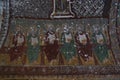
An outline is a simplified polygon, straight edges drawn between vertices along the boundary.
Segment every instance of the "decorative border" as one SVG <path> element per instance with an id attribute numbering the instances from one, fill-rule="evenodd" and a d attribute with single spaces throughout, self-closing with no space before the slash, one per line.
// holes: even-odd
<path id="1" fill-rule="evenodd" d="M 118 22 L 119 24 L 118 19 L 118 12 L 120 9 L 119 5 L 120 7 L 120 0 L 117 2 L 119 3 L 114 4 L 117 6 L 116 17 L 116 23 L 115 24 L 116 28 L 117 40 L 119 44 L 118 43 L 120 49 L 120 41 L 118 28 L 119 28 Z"/>
<path id="2" fill-rule="evenodd" d="M 1 66 L 0 69 L 0 75 L 22 75 L 20 76 L 26 75 L 30 76 L 41 75 L 43 76 L 48 75 L 120 75 L 120 66 L 58 66 L 54 67 L 50 66 L 51 67 L 39 66 L 13 66 L 15 67 L 11 66 Z"/>
<path id="3" fill-rule="evenodd" d="M 0 47 L 1 48 L 5 41 L 8 33 L 9 24 L 10 20 L 10 13 L 9 9 L 10 11 L 9 4 L 9 0 L 3 0 L 3 24 L 1 30 L 1 32 L 0 37 L 1 35 L 0 44 L 1 42 Z"/>

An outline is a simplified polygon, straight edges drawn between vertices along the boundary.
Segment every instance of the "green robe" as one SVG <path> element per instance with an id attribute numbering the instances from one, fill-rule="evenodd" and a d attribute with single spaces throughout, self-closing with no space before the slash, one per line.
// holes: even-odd
<path id="1" fill-rule="evenodd" d="M 109 55 L 108 50 L 109 50 L 106 44 L 106 41 L 105 37 L 102 32 L 97 32 L 99 33 L 93 33 L 92 38 L 93 43 L 94 45 L 93 50 L 98 59 L 101 63 L 107 58 L 109 57 Z M 103 39 L 103 44 L 101 44 L 97 42 L 97 38 L 96 35 L 102 35 Z"/>
<path id="2" fill-rule="evenodd" d="M 27 40 L 27 46 L 28 44 L 27 53 L 28 59 L 30 63 L 31 63 L 37 60 L 39 55 L 40 49 L 40 44 L 39 46 L 40 41 L 39 43 L 39 38 L 37 34 L 34 36 L 33 37 L 30 33 L 30 35 L 28 35 Z M 34 45 L 36 46 L 31 45 L 31 38 L 37 38 L 38 40 L 38 44 Z"/>
<path id="3" fill-rule="evenodd" d="M 71 39 L 70 43 L 67 43 L 65 40 L 65 33 L 63 33 L 61 39 L 62 44 L 63 44 L 61 48 L 61 52 L 67 61 L 69 61 L 72 57 L 76 55 L 76 49 L 74 45 L 74 40 L 72 36 L 72 41 Z M 69 33 L 68 32 L 68 34 L 69 34 Z"/>

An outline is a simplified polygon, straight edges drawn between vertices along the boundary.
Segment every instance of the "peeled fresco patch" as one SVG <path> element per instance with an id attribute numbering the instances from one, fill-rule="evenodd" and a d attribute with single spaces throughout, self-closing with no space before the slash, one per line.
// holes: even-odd
<path id="1" fill-rule="evenodd" d="M 107 74 L 110 75 L 117 74 L 120 72 L 118 68 L 120 63 L 120 43 L 119 28 L 120 30 L 119 23 L 120 19 L 119 12 L 120 14 L 119 6 L 119 2 L 112 0 L 0 0 L 0 74 L 6 75 L 6 72 L 9 76 L 10 74 L 23 75 L 61 75 L 75 75 L 82 74 L 82 75 L 86 74 L 90 75 L 94 74 L 99 75 L 103 75 Z"/>

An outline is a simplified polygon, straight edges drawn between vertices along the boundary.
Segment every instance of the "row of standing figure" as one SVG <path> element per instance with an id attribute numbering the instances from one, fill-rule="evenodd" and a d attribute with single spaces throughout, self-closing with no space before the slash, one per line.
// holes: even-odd
<path id="1" fill-rule="evenodd" d="M 111 63 L 111 51 L 109 47 L 106 43 L 106 39 L 104 35 L 100 30 L 96 29 L 95 28 L 94 34 L 93 32 L 91 39 L 89 35 L 89 34 L 82 30 L 81 27 L 78 27 L 78 31 L 75 34 L 75 35 L 72 34 L 67 25 L 64 25 L 64 30 L 61 35 L 61 38 L 59 39 L 56 34 L 56 33 L 53 29 L 53 28 L 49 26 L 49 30 L 45 33 L 45 35 L 43 39 L 44 41 L 44 45 L 40 45 L 40 43 L 39 30 L 35 29 L 32 29 L 30 33 L 26 36 L 28 37 L 26 38 L 25 37 L 23 33 L 22 33 L 20 29 L 14 34 L 13 40 L 14 48 L 13 46 L 10 50 L 10 56 L 11 61 L 12 61 L 22 56 L 23 54 L 23 52 L 25 52 L 27 56 L 30 63 L 35 63 L 39 56 L 39 54 L 41 51 L 41 47 L 45 46 L 44 47 L 42 50 L 42 52 L 44 52 L 49 62 L 53 61 L 53 60 L 57 59 L 58 54 L 59 56 L 62 55 L 62 58 L 59 59 L 61 60 L 64 58 L 67 63 L 71 62 L 71 60 L 78 59 L 78 63 L 83 64 L 95 64 L 97 60 L 100 64 Z M 25 47 L 25 41 L 27 41 L 27 50 Z M 24 64 L 24 59 L 23 62 Z"/>

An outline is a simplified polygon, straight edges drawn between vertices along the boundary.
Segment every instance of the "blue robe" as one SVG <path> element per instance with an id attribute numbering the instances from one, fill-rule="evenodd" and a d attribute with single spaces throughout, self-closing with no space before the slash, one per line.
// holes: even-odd
<path id="1" fill-rule="evenodd" d="M 27 38 L 27 47 L 28 45 L 27 50 L 27 54 L 29 62 L 31 63 L 37 60 L 39 55 L 40 49 L 40 47 L 39 42 L 40 44 L 39 39 L 39 37 L 36 33 L 34 36 L 31 34 L 29 34 Z M 38 42 L 36 45 L 32 45 L 31 40 L 32 38 L 36 38 Z"/>
<path id="2" fill-rule="evenodd" d="M 99 33 L 93 33 L 92 37 L 92 41 L 94 45 L 93 50 L 98 59 L 102 64 L 103 62 L 106 58 L 108 59 L 109 58 L 109 54 L 108 50 L 109 50 L 106 44 L 106 40 L 104 34 L 101 32 L 97 32 Z M 100 44 L 97 40 L 97 36 L 95 35 L 101 35 L 103 38 L 103 44 Z"/>
<path id="3" fill-rule="evenodd" d="M 76 50 L 73 37 L 71 33 L 66 33 L 62 33 L 61 41 L 62 45 L 61 50 L 62 55 L 64 56 L 67 61 L 68 61 L 76 55 Z M 66 38 L 65 35 L 70 35 L 71 34 L 71 38 L 73 38 L 69 41 L 71 42 L 66 42 Z"/>

